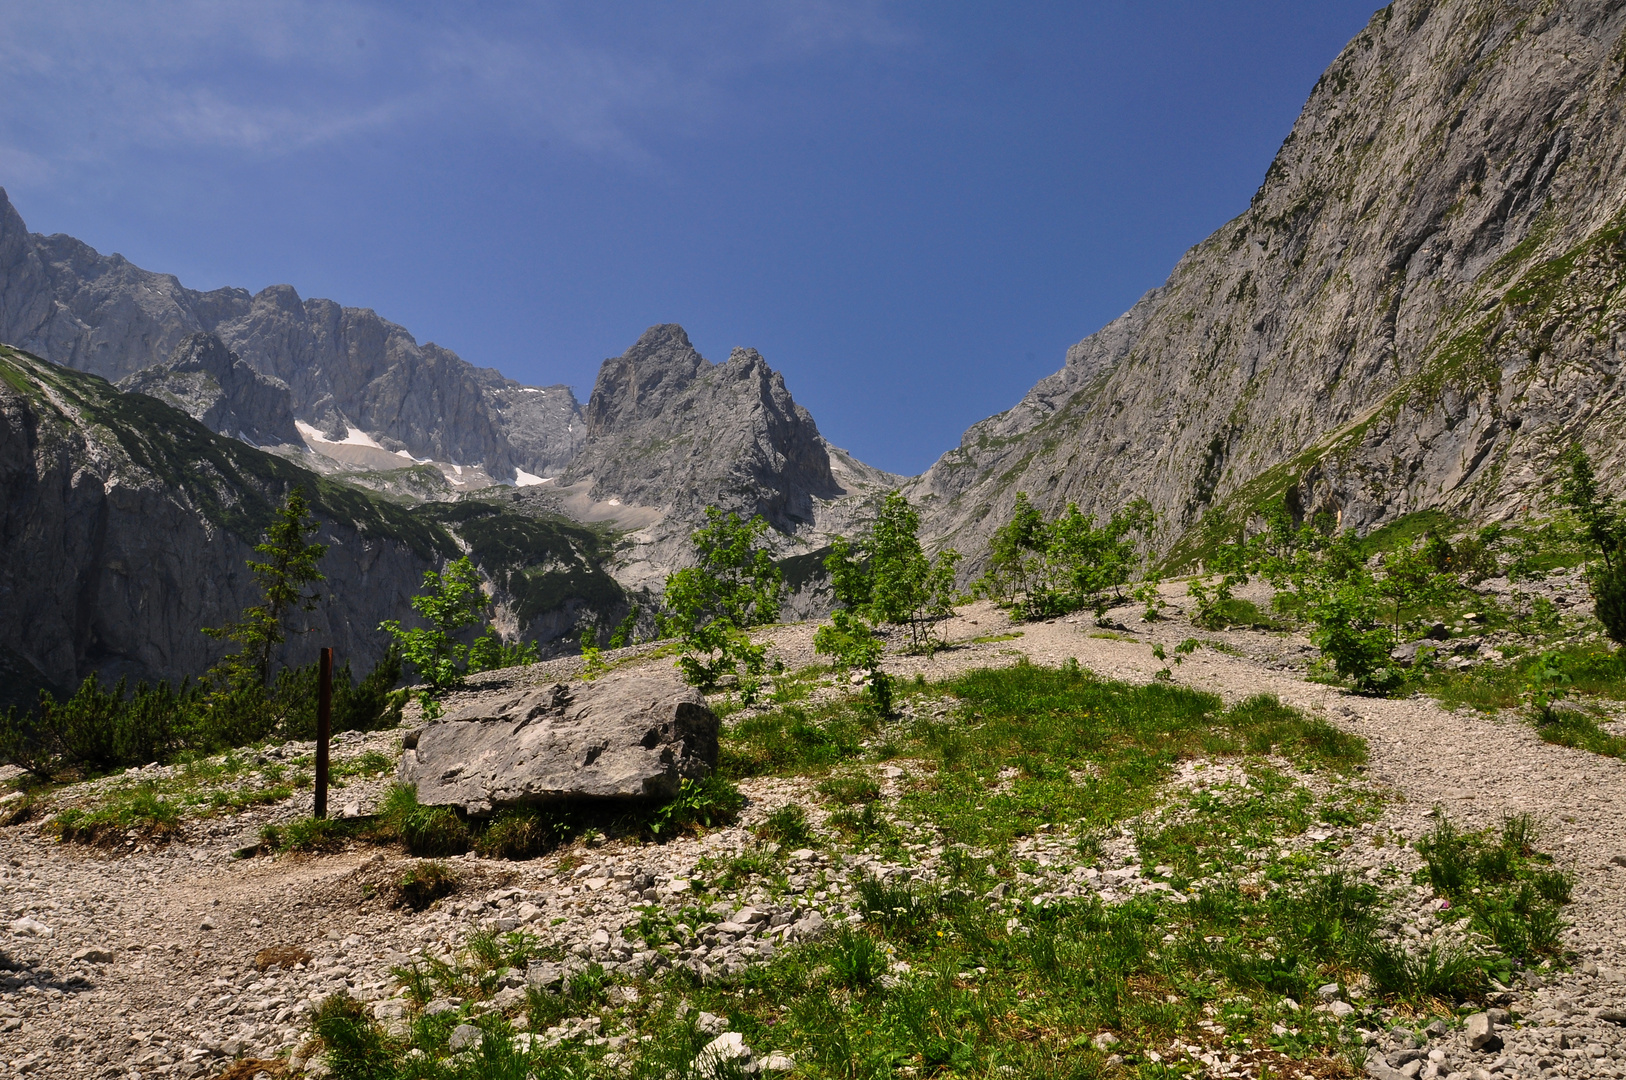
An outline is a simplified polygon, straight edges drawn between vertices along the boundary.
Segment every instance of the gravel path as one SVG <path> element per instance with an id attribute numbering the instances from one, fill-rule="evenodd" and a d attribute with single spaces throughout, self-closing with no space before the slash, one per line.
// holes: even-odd
<path id="1" fill-rule="evenodd" d="M 467 886 L 455 899 L 417 915 L 387 907 L 382 887 L 413 860 L 364 848 L 321 858 L 234 859 L 264 821 L 309 813 L 307 792 L 279 806 L 190 826 L 183 840 L 155 849 L 136 843 L 114 852 L 54 843 L 27 824 L 0 831 L 0 946 L 0 1038 L 0 1076 L 213 1076 L 232 1058 L 298 1049 L 302 1009 L 338 988 L 383 1004 L 396 992 L 387 970 L 415 952 L 445 953 L 477 926 L 530 924 L 562 944 L 583 946 L 596 929 L 616 926 L 654 890 L 675 890 L 703 859 L 745 848 L 752 824 L 785 801 L 809 802 L 805 783 L 766 779 L 744 785 L 751 802 L 739 827 L 656 847 L 620 844 L 517 864 L 456 859 Z M 1466 826 L 1490 825 L 1509 813 L 1531 812 L 1542 822 L 1545 846 L 1577 877 L 1568 935 L 1581 963 L 1546 987 L 1526 986 L 1505 1002 L 1530 1018 L 1526 1027 L 1508 1031 L 1501 1056 L 1469 1054 L 1459 1034 L 1435 1042 L 1442 1059 L 1408 1074 L 1626 1076 L 1626 1011 L 1626 978 L 1626 763 L 1544 743 L 1522 722 L 1445 711 L 1429 701 L 1363 699 L 1302 678 L 1309 645 L 1300 638 L 1252 631 L 1196 632 L 1179 616 L 1148 625 L 1120 609 L 1110 638 L 1089 617 L 1013 627 L 989 604 L 963 609 L 945 629 L 960 644 L 928 658 L 896 657 L 887 664 L 896 675 L 940 678 L 974 667 L 1019 662 L 1057 664 L 1071 658 L 1104 677 L 1145 683 L 1161 666 L 1150 650 L 1194 635 L 1233 652 L 1202 648 L 1173 670 L 1175 681 L 1233 700 L 1268 692 L 1368 739 L 1370 778 L 1394 790 L 1379 826 L 1413 839 L 1428 830 L 1435 805 Z M 760 907 L 755 929 L 717 963 L 744 962 L 792 939 L 815 910 L 839 918 L 842 894 L 831 869 L 812 860 L 800 865 L 792 894 L 777 901 L 742 893 L 737 902 Z M 767 633 L 790 668 L 813 662 L 810 625 L 777 627 Z M 257 970 L 254 954 L 270 946 L 299 946 L 312 956 L 299 970 Z M 368 812 L 388 782 L 383 777 L 334 795 Z M 557 662 L 512 676 L 533 683 L 569 676 L 573 664 Z M 399 735 L 383 732 L 346 746 L 344 753 L 398 748 Z M 612 947 L 592 954 L 632 966 L 654 959 Z M 1405 1076 L 1407 1054 L 1391 1039 L 1377 1046 Z"/>

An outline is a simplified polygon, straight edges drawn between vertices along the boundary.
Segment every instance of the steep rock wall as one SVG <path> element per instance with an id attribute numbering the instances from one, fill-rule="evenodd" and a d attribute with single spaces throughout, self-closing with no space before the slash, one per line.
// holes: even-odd
<path id="1" fill-rule="evenodd" d="M 1299 509 L 1332 508 L 1351 525 L 1367 526 L 1425 506 L 1499 516 L 1540 500 L 1557 453 L 1574 438 L 1590 444 L 1610 463 L 1624 450 L 1613 382 L 1625 330 L 1619 230 L 1626 195 L 1626 5 L 1617 0 L 1402 0 L 1379 12 L 1325 72 L 1247 210 L 1186 254 L 1166 282 L 1119 319 L 1069 350 L 1066 365 L 1007 412 L 978 424 L 910 488 L 925 507 L 934 542 L 960 547 L 974 569 L 1019 490 L 1055 510 L 1070 502 L 1103 516 L 1135 496 L 1148 497 L 1164 520 L 1158 546 L 1188 560 L 1266 499 L 1284 495 Z"/>

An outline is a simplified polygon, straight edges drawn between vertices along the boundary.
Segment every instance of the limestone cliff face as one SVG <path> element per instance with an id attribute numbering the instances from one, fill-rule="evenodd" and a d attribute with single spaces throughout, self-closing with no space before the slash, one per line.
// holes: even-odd
<path id="1" fill-rule="evenodd" d="M 415 456 L 482 467 L 499 479 L 512 479 L 517 468 L 537 474 L 560 466 L 559 446 L 572 446 L 572 426 L 579 427 L 574 399 L 567 387 L 540 388 L 557 407 L 541 409 L 504 404 L 518 384 L 489 369 L 478 369 L 433 343 L 419 344 L 407 330 L 367 309 L 345 307 L 325 299 L 302 299 L 290 285 L 273 286 L 253 295 L 237 287 L 201 292 L 184 288 L 174 276 L 142 270 L 118 255 L 105 256 L 73 237 L 32 235 L 0 189 L 0 340 L 55 362 L 117 381 L 168 359 L 185 338 L 200 331 L 215 334 L 255 370 L 288 385 L 296 417 L 341 440 L 352 427 L 366 432 L 389 450 L 405 450 Z"/>
<path id="2" fill-rule="evenodd" d="M 287 384 L 259 373 L 226 347 L 218 337 L 199 332 L 184 338 L 168 361 L 126 377 L 117 384 L 123 391 L 147 394 L 182 410 L 211 430 L 258 446 L 301 444 L 294 416 Z"/>
<path id="3" fill-rule="evenodd" d="M 551 478 L 563 470 L 577 454 L 585 440 L 585 428 L 579 404 L 570 388 L 562 385 L 541 388 L 526 386 L 493 373 L 483 384 L 488 401 L 494 406 L 496 419 L 512 450 L 513 456 L 533 478 Z"/>
<path id="4" fill-rule="evenodd" d="M 977 425 L 912 486 L 938 544 L 953 544 L 976 559 L 1020 490 L 1051 508 L 1073 501 L 1101 515 L 1144 495 L 1165 519 L 1160 545 L 1187 559 L 1266 499 L 1284 495 L 1298 509 L 1330 508 L 1362 527 L 1426 506 L 1499 516 L 1542 501 L 1557 453 L 1579 438 L 1621 476 L 1626 412 L 1616 377 L 1626 348 L 1626 3 L 1616 0 L 1400 0 L 1378 13 L 1324 74 L 1246 211 L 1185 255 L 1167 281 L 1119 319 L 1068 351 L 1066 364 L 1009 411 Z"/>
<path id="5" fill-rule="evenodd" d="M 227 625 L 258 595 L 244 563 L 289 486 L 306 485 L 321 516 L 329 596 L 311 618 L 318 637 L 360 667 L 375 661 L 385 645 L 376 628 L 381 619 L 410 615 L 409 599 L 426 570 L 457 549 L 449 536 L 413 523 L 400 510 L 354 497 L 285 461 L 209 432 L 185 414 L 149 396 L 119 393 L 112 385 L 0 348 L 0 642 L 58 687 L 70 687 L 91 671 L 149 679 L 198 675 L 226 650 L 200 628 Z M 304 663 L 300 642 L 291 642 L 282 659 Z"/>

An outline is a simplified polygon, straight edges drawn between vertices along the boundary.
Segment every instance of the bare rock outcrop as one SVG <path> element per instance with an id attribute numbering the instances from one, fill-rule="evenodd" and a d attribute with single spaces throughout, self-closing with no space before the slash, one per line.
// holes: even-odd
<path id="1" fill-rule="evenodd" d="M 167 362 L 140 371 L 118 382 L 120 390 L 153 396 L 186 412 L 210 430 L 261 446 L 301 443 L 287 385 L 280 380 L 260 374 L 212 334 L 198 333 L 185 337 Z"/>
<path id="2" fill-rule="evenodd" d="M 715 766 L 718 752 L 718 720 L 698 691 L 684 683 L 669 665 L 653 664 L 618 670 L 595 680 L 524 691 L 495 693 L 423 727 L 404 751 L 398 771 L 402 782 L 416 785 L 420 804 L 457 806 L 474 816 L 486 815 L 506 806 L 579 799 L 668 799 L 676 795 L 683 778 L 703 778 Z"/>

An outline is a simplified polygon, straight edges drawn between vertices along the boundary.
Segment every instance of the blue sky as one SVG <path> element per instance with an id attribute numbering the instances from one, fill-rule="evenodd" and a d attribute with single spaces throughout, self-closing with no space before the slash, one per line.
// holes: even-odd
<path id="1" fill-rule="evenodd" d="M 985 3 L 779 0 L 751 3 L 369 3 L 298 0 L 40 3 L 13 0 L 0 8 L 0 182 L 34 231 L 67 233 L 197 288 L 279 284 L 377 311 L 474 362 L 531 383 L 570 383 L 585 401 L 601 359 L 621 352 L 652 322 L 682 322 L 705 355 L 720 361 L 735 344 L 758 347 L 831 439 L 874 465 L 913 474 L 954 445 L 968 424 L 1013 405 L 1033 382 L 1061 366 L 1066 349 L 1162 282 L 1181 253 L 1244 208 L 1321 71 L 1370 18 L 1375 0 L 1285 0 Z"/>

